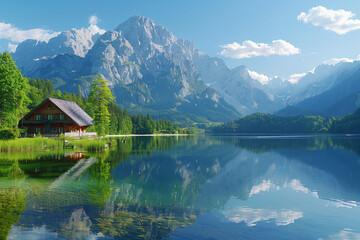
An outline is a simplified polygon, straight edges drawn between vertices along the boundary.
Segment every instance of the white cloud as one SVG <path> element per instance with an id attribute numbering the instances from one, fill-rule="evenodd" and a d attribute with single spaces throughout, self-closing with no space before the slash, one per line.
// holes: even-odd
<path id="1" fill-rule="evenodd" d="M 305 76 L 307 73 L 300 73 L 298 74 L 294 74 L 290 75 L 287 79 L 290 83 L 294 84 L 298 82 L 301 78 Z"/>
<path id="2" fill-rule="evenodd" d="M 267 191 L 267 192 L 271 189 L 269 188 L 275 185 L 271 184 L 270 180 L 263 180 L 262 183 L 258 184 L 259 185 L 254 185 L 250 191 L 249 197 L 251 197 L 253 195 L 257 194 L 262 191 Z"/>
<path id="3" fill-rule="evenodd" d="M 33 39 L 41 41 L 46 41 L 46 42 L 51 38 L 56 36 L 60 33 L 49 30 L 38 28 L 31 29 L 27 30 L 22 30 L 16 27 L 11 24 L 0 22 L 0 39 L 4 39 L 19 43 L 27 39 Z"/>
<path id="4" fill-rule="evenodd" d="M 93 15 L 89 17 L 89 21 L 90 27 L 89 25 L 88 29 L 91 33 L 95 35 L 96 34 L 100 34 L 100 35 L 105 33 L 106 31 L 107 30 L 102 29 L 97 26 L 98 20 L 97 16 Z"/>
<path id="5" fill-rule="evenodd" d="M 350 31 L 360 29 L 360 19 L 352 19 L 355 15 L 354 13 L 340 9 L 341 10 L 336 10 L 328 9 L 322 6 L 317 6 L 319 7 L 314 7 L 309 10 L 308 13 L 303 12 L 296 18 L 300 21 L 302 21 L 305 23 L 310 23 L 315 26 L 319 26 L 324 28 L 324 29 L 332 31 L 338 34 L 345 34 Z"/>
<path id="6" fill-rule="evenodd" d="M 27 30 L 23 30 L 16 27 L 9 23 L 0 22 L 0 39 L 10 40 L 8 44 L 8 49 L 11 53 L 15 51 L 17 46 L 15 43 L 19 43 L 24 41 L 28 39 L 33 39 L 35 40 L 48 42 L 51 38 L 55 37 L 61 33 L 57 32 L 40 28 L 36 28 Z M 106 32 L 106 30 L 102 29 L 97 26 L 98 20 L 97 16 L 93 15 L 89 17 L 89 25 L 87 29 L 93 35 L 98 34 L 102 34 Z"/>
<path id="7" fill-rule="evenodd" d="M 345 62 L 349 62 L 352 63 L 352 62 L 360 60 L 360 55 L 358 56 L 356 56 L 358 57 L 354 59 L 346 58 L 332 58 L 323 62 L 323 64 L 330 65 L 335 65 L 339 63 Z"/>
<path id="8" fill-rule="evenodd" d="M 297 48 L 291 44 L 283 40 L 282 39 L 271 41 L 273 42 L 269 44 L 261 43 L 256 43 L 250 40 L 244 41 L 243 44 L 235 42 L 231 44 L 221 45 L 223 49 L 220 54 L 225 57 L 238 58 L 238 59 L 255 57 L 259 56 L 282 55 L 291 55 L 300 53 L 300 49 Z"/>
<path id="9" fill-rule="evenodd" d="M 8 43 L 8 48 L 10 52 L 15 52 L 18 45 L 10 43 Z"/>
<path id="10" fill-rule="evenodd" d="M 342 62 L 351 62 L 351 64 L 354 60 L 355 59 L 343 58 L 331 58 L 331 59 L 324 61 L 323 64 L 328 65 L 335 65 Z"/>
<path id="11" fill-rule="evenodd" d="M 313 197 L 318 198 L 319 198 L 318 193 L 315 191 L 311 191 L 310 189 L 305 187 L 298 179 L 294 179 L 290 181 L 289 185 L 291 189 L 295 191 L 299 191 L 307 194 L 310 193 Z M 287 185 L 287 183 L 285 183 L 284 186 L 285 188 Z"/>
<path id="12" fill-rule="evenodd" d="M 358 203 L 354 201 L 344 201 L 336 199 L 329 199 L 330 203 L 336 207 L 340 207 L 349 208 L 357 207 L 358 205 Z"/>
<path id="13" fill-rule="evenodd" d="M 360 234 L 359 232 L 355 232 L 351 229 L 345 229 L 343 230 L 342 230 L 338 233 L 334 235 L 331 235 L 329 239 L 334 240 L 356 240 L 360 239 Z"/>
<path id="14" fill-rule="evenodd" d="M 258 72 L 248 70 L 248 72 L 251 78 L 252 78 L 258 81 L 263 85 L 267 84 L 269 80 L 269 78 L 265 75 L 257 73 Z"/>
<path id="15" fill-rule="evenodd" d="M 97 25 L 98 21 L 98 19 L 96 15 L 93 15 L 89 17 L 89 24 L 92 25 Z"/>
<path id="16" fill-rule="evenodd" d="M 345 62 L 347 63 L 351 63 L 355 61 L 360 61 L 360 55 L 358 55 L 355 59 L 347 58 L 332 58 L 325 61 L 321 64 L 330 65 L 334 65 Z M 309 73 L 310 73 L 314 74 L 316 67 L 311 70 L 305 73 L 301 73 L 293 74 L 286 78 L 286 80 L 293 84 L 295 84 L 299 82 L 299 80 L 305 76 Z"/>
<path id="17" fill-rule="evenodd" d="M 309 189 L 305 187 L 304 186 L 298 179 L 295 179 L 291 180 L 290 184 L 289 184 L 292 189 L 296 191 L 299 191 L 304 193 L 308 193 L 309 191 Z"/>
<path id="18" fill-rule="evenodd" d="M 237 223 L 244 222 L 249 226 L 255 226 L 258 222 L 262 221 L 266 221 L 274 219 L 277 226 L 290 225 L 288 224 L 294 223 L 295 220 L 303 217 L 303 213 L 299 211 L 289 210 L 282 210 L 260 209 L 255 209 L 242 207 L 238 207 L 234 209 L 229 209 L 222 212 L 228 221 Z"/>
<path id="19" fill-rule="evenodd" d="M 56 239 L 58 238 L 58 234 L 48 229 L 49 228 L 45 225 L 41 225 L 43 226 L 37 227 L 27 228 L 25 232 L 21 226 L 14 226 L 12 227 L 10 232 L 9 233 L 9 239 Z M 104 236 L 101 232 L 96 234 L 91 232 L 82 231 L 82 226 L 78 226 L 81 228 L 71 232 L 68 232 L 68 234 L 76 234 L 76 237 L 72 235 L 71 236 L 73 240 L 77 237 L 81 237 L 83 233 L 86 235 L 86 239 L 93 240 L 101 238 L 104 238 Z M 75 224 L 78 222 L 74 222 Z"/>

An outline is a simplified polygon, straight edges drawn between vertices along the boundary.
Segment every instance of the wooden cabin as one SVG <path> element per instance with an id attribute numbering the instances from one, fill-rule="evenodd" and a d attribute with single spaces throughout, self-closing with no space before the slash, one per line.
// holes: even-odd
<path id="1" fill-rule="evenodd" d="M 68 101 L 52 98 L 48 98 L 31 111 L 19 121 L 19 126 L 28 128 L 26 133 L 31 134 L 54 135 L 63 133 L 69 136 L 81 136 L 86 135 L 86 128 L 93 125 L 93 119 L 81 108 L 73 101 Z"/>

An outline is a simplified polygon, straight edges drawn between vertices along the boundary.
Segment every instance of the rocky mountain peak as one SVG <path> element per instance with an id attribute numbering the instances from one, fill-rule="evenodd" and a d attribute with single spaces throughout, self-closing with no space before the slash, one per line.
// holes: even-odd
<path id="1" fill-rule="evenodd" d="M 130 18 L 121 24 L 120 24 L 118 28 L 122 25 L 130 25 L 134 26 L 136 25 L 141 26 L 146 25 L 147 27 L 152 26 L 150 27 L 155 27 L 155 24 L 153 20 L 147 17 L 140 15 L 136 15 L 131 17 Z"/>
<path id="2" fill-rule="evenodd" d="M 140 45 L 153 44 L 163 46 L 168 45 L 178 40 L 169 30 L 165 28 L 161 25 L 156 24 L 149 18 L 142 16 L 135 16 L 130 18 L 116 28 L 116 32 L 117 31 L 121 32 L 126 39 L 135 47 L 143 47 Z"/>
<path id="3" fill-rule="evenodd" d="M 31 52 L 31 54 L 23 54 L 19 59 L 29 59 L 28 63 L 24 64 L 27 69 L 22 68 L 25 76 L 54 79 L 62 89 L 71 92 L 79 85 L 86 91 L 93 76 L 99 75 L 108 80 L 120 104 L 127 106 L 138 106 L 169 111 L 179 111 L 185 114 L 197 114 L 213 121 L 231 119 L 238 114 L 235 109 L 244 113 L 250 113 L 256 111 L 271 111 L 276 107 L 269 107 L 274 102 L 263 90 L 262 86 L 249 75 L 248 69 L 244 66 L 240 66 L 233 69 L 229 68 L 221 58 L 211 57 L 197 50 L 193 42 L 175 37 L 168 29 L 143 16 L 133 16 L 113 30 L 100 35 L 94 35 L 92 29 L 73 29 L 63 32 L 46 43 L 32 42 L 22 49 L 21 43 L 18 49 Z M 223 114 L 215 116 L 211 112 L 218 112 Z M 234 107 L 227 104 L 231 103 Z M 56 56 L 51 58 L 47 56 Z"/>
<path id="4" fill-rule="evenodd" d="M 57 55 L 64 54 L 68 54 L 73 55 L 84 58 L 88 52 L 94 45 L 94 44 L 100 35 L 97 31 L 92 31 L 92 29 L 86 28 L 77 29 L 73 28 L 73 29 L 61 32 L 60 34 L 55 37 L 51 38 L 48 42 L 44 42 L 35 40 L 27 40 L 19 44 L 15 52 L 12 54 L 14 59 L 17 63 L 19 67 L 23 69 L 24 72 L 29 71 L 35 63 L 37 61 L 44 58 L 49 58 Z"/>
<path id="5" fill-rule="evenodd" d="M 89 50 L 93 47 L 94 43 L 98 38 L 101 35 L 97 33 L 94 36 L 93 32 L 86 28 L 76 29 L 74 28 L 70 30 L 62 32 L 57 38 L 54 38 L 49 41 L 54 41 L 54 45 L 57 43 L 70 50 L 70 53 L 81 57 L 85 57 L 85 56 Z"/>

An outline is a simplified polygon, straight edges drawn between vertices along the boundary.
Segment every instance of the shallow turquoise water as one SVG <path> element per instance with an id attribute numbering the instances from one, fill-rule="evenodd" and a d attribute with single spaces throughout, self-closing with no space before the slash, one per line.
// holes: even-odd
<path id="1" fill-rule="evenodd" d="M 53 155 L 48 153 L 29 158 L 22 156 L 1 155 L 0 166 L 0 239 L 228 239 L 360 239 L 360 138 L 353 136 L 327 136 L 315 137 L 293 136 L 260 137 L 206 136 L 187 136 L 183 137 L 140 137 L 128 138 L 126 146 L 120 142 L 105 153 L 71 156 L 60 153 Z"/>

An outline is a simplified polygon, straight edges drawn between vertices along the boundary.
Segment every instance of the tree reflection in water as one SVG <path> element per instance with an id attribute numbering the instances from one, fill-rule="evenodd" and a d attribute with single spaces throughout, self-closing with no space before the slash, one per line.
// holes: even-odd
<path id="1" fill-rule="evenodd" d="M 21 213 L 24 211 L 26 203 L 25 198 L 25 194 L 23 190 L 17 188 L 13 188 L 3 189 L 0 188 L 0 239 L 6 239 L 11 229 L 11 226 L 19 221 Z"/>
<path id="2" fill-rule="evenodd" d="M 119 140 L 107 152 L 87 155 L 98 160 L 87 166 L 79 176 L 69 177 L 50 191 L 48 186 L 67 172 L 71 170 L 76 162 L 56 157 L 56 161 L 50 157 L 34 161 L 25 162 L 21 160 L 2 165 L 1 178 L 16 177 L 40 186 L 38 190 L 31 189 L 22 199 L 27 201 L 29 207 L 24 212 L 15 228 L 25 231 L 33 227 L 46 225 L 47 229 L 67 238 L 84 238 L 100 234 L 118 239 L 160 239 L 168 237 L 177 229 L 194 224 L 198 216 L 226 206 L 230 199 L 240 199 L 245 201 L 258 193 L 257 188 L 263 189 L 262 184 L 281 186 L 283 179 L 291 184 L 295 178 L 302 187 L 310 192 L 314 189 L 319 190 L 319 197 L 338 198 L 338 192 L 343 198 L 360 199 L 359 184 L 360 180 L 356 172 L 360 171 L 359 162 L 359 141 L 346 138 L 307 137 L 290 139 L 285 137 L 272 138 L 240 137 L 156 137 L 128 138 L 125 145 Z M 337 193 L 331 192 L 332 179 L 336 179 Z M 276 210 L 261 212 L 269 215 L 284 214 Z M 18 221 L 21 211 L 17 216 L 12 210 L 15 219 L 6 230 Z M 316 175 L 320 175 L 323 181 L 314 181 Z M 248 211 L 249 208 L 238 208 L 242 211 Z M 255 222 L 248 219 L 249 224 Z M 298 220 L 300 213 L 296 212 Z"/>

